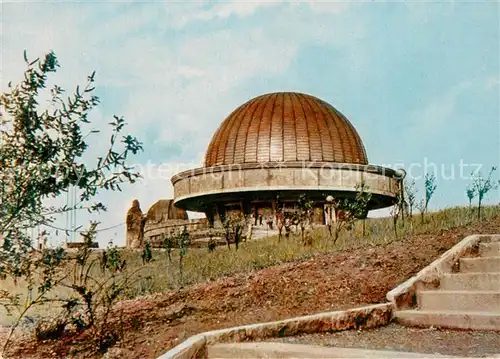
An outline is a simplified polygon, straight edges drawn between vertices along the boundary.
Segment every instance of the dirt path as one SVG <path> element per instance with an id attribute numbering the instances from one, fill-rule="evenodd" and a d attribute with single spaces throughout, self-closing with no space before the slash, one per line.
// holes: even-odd
<path id="1" fill-rule="evenodd" d="M 438 256 L 468 235 L 474 233 L 500 233 L 500 216 L 493 220 L 477 225 L 444 231 L 439 234 L 414 236 L 383 246 L 365 247 L 349 251 L 320 255 L 298 263 L 290 263 L 247 274 L 242 274 L 195 286 L 179 291 L 156 295 L 145 299 L 122 302 L 125 324 L 119 324 L 126 332 L 124 341 L 119 344 L 122 357 L 155 358 L 194 334 L 210 330 L 258 322 L 269 321 L 326 311 L 344 309 L 367 304 L 385 302 L 386 293 L 430 263 Z M 38 357 L 61 356 L 68 354 L 68 347 L 58 343 L 34 343 L 28 342 L 19 343 L 15 357 L 21 357 L 34 355 Z"/>

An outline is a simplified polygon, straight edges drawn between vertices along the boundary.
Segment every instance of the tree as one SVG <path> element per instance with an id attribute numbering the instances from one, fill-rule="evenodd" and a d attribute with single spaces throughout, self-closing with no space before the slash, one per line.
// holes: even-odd
<path id="1" fill-rule="evenodd" d="M 424 178 L 425 196 L 425 211 L 423 212 L 427 213 L 428 209 L 428 205 L 437 187 L 435 183 L 436 179 L 435 175 L 433 174 L 426 173 Z"/>
<path id="2" fill-rule="evenodd" d="M 497 182 L 492 179 L 493 172 L 497 169 L 494 165 L 490 171 L 486 179 L 483 178 L 480 171 L 476 172 L 472 174 L 472 185 L 467 191 L 469 199 L 470 204 L 476 194 L 478 198 L 478 219 L 481 220 L 481 208 L 482 202 L 487 194 L 489 192 L 498 188 L 500 181 Z"/>
<path id="3" fill-rule="evenodd" d="M 38 226 L 49 228 L 41 233 L 45 238 L 52 234 L 50 230 L 57 230 L 54 222 L 60 214 L 74 210 L 102 211 L 107 209 L 102 202 L 92 202 L 100 191 L 121 190 L 121 183 L 134 183 L 139 176 L 127 164 L 128 157 L 142 150 L 142 144 L 132 135 L 121 136 L 125 126 L 124 118 L 115 116 L 109 124 L 112 132 L 108 149 L 92 166 L 84 156 L 89 150 L 88 138 L 100 131 L 93 129 L 85 132 L 86 127 L 90 126 L 89 113 L 100 101 L 94 94 L 94 82 L 95 72 L 88 77 L 84 88 L 77 86 L 75 92 L 66 97 L 65 91 L 55 84 L 49 91 L 50 99 L 45 109 L 40 104 L 40 96 L 45 93 L 49 75 L 56 72 L 59 66 L 56 56 L 52 51 L 40 59 L 29 61 L 25 52 L 26 69 L 23 80 L 17 85 L 8 84 L 8 91 L 0 95 L 0 277 L 16 281 L 22 278 L 28 285 L 28 296 L 25 302 L 9 292 L 0 290 L 0 304 L 11 309 L 15 306 L 20 312 L 14 329 L 30 307 L 46 300 L 54 287 L 61 283 L 60 267 L 70 260 L 81 264 L 81 258 L 70 258 L 63 248 L 34 248 L 35 238 L 30 237 L 28 229 Z M 49 206 L 46 202 L 67 193 L 70 188 L 76 188 L 79 192 L 79 202 L 73 206 Z M 98 224 L 92 224 L 87 232 L 87 238 L 91 238 Z"/>
<path id="4" fill-rule="evenodd" d="M 349 198 L 333 199 L 331 204 L 335 212 L 334 243 L 336 243 L 340 234 L 343 229 L 348 229 L 352 228 L 356 220 L 360 218 L 365 218 L 368 210 L 368 205 L 371 199 L 371 194 L 369 191 L 369 187 L 363 182 L 355 186 L 356 194 L 354 199 Z"/>

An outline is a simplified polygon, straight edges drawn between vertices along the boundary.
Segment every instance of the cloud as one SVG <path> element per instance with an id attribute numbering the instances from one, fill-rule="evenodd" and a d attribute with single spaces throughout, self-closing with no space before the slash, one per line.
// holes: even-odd
<path id="1" fill-rule="evenodd" d="M 178 74 L 184 77 L 188 78 L 199 77 L 203 77 L 204 73 L 205 72 L 201 70 L 193 67 L 187 66 L 180 66 L 177 71 Z"/>
<path id="2" fill-rule="evenodd" d="M 174 27 L 181 28 L 193 22 L 200 21 L 208 21 L 216 19 L 226 19 L 232 16 L 241 17 L 245 17 L 253 14 L 261 9 L 277 6 L 281 4 L 281 1 L 230 1 L 213 3 L 208 6 L 202 2 L 198 3 L 198 6 L 191 6 L 189 11 L 184 11 L 176 17 L 172 24 Z M 170 7 L 170 4 L 165 5 Z"/>
<path id="3" fill-rule="evenodd" d="M 346 11 L 350 5 L 352 7 L 352 3 L 345 1 L 330 1 L 314 0 L 305 1 L 313 11 L 324 13 L 340 14 Z"/>
<path id="4" fill-rule="evenodd" d="M 413 120 L 407 130 L 407 134 L 408 138 L 420 139 L 426 136 L 433 135 L 440 133 L 447 124 L 447 123 L 453 119 L 456 109 L 459 97 L 465 92 L 472 87 L 472 83 L 469 81 L 464 81 L 449 89 L 449 90 L 431 101 L 422 109 L 420 109 L 412 115 Z"/>
<path id="5" fill-rule="evenodd" d="M 485 82 L 485 86 L 484 86 L 486 90 L 495 90 L 496 88 L 497 92 L 499 87 L 500 87 L 500 77 L 496 76 L 491 76 L 487 78 Z"/>

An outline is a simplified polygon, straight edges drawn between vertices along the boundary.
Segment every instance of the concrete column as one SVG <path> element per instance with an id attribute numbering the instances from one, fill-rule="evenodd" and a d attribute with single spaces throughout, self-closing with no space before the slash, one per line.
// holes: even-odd
<path id="1" fill-rule="evenodd" d="M 246 216 L 251 214 L 251 208 L 250 201 L 247 199 L 245 199 L 241 201 L 241 209 L 244 215 Z"/>
<path id="2" fill-rule="evenodd" d="M 274 198 L 271 202 L 272 211 L 272 215 L 273 227 L 277 226 L 276 225 L 276 205 L 277 207 L 276 201 Z"/>
<path id="3" fill-rule="evenodd" d="M 217 205 L 217 209 L 219 220 L 220 220 L 222 224 L 224 224 L 226 217 L 226 210 L 224 206 L 225 205 L 219 204 Z"/>
<path id="4" fill-rule="evenodd" d="M 210 210 L 206 210 L 205 213 L 206 216 L 209 224 L 209 227 L 212 228 L 214 227 L 215 215 L 214 210 L 212 209 L 208 209 Z"/>

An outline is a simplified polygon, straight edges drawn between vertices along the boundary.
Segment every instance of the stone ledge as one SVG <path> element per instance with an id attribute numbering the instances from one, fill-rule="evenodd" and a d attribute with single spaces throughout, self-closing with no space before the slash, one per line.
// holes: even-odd
<path id="1" fill-rule="evenodd" d="M 206 339 L 203 334 L 199 334 L 189 338 L 166 353 L 157 358 L 160 359 L 174 359 L 207 358 L 207 352 Z"/>
<path id="2" fill-rule="evenodd" d="M 271 322 L 248 325 L 206 332 L 194 336 L 162 355 L 157 359 L 180 359 L 205 358 L 207 354 L 207 345 L 229 341 L 244 341 L 262 339 L 273 337 L 286 336 L 309 333 L 371 328 L 388 324 L 391 320 L 393 307 L 392 303 L 384 303 L 342 311 L 328 312 Z"/>
<path id="3" fill-rule="evenodd" d="M 386 298 L 393 304 L 395 309 L 408 309 L 416 306 L 416 293 L 417 289 L 422 289 L 439 286 L 440 276 L 445 273 L 451 273 L 461 257 L 479 248 L 479 242 L 500 241 L 500 235 L 488 234 L 490 235 L 472 235 L 465 238 L 443 254 L 429 265 L 423 269 L 414 276 L 388 292 Z"/>

